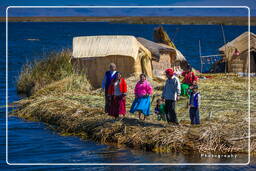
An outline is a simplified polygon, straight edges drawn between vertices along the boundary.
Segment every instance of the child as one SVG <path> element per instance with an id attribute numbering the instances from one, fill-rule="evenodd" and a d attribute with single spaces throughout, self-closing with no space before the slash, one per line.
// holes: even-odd
<path id="1" fill-rule="evenodd" d="M 197 86 L 197 81 L 193 81 L 192 86 L 191 84 L 187 91 L 188 96 L 189 98 L 192 91 L 193 91 L 193 87 L 196 86 Z"/>
<path id="2" fill-rule="evenodd" d="M 192 91 L 190 95 L 189 104 L 190 109 L 189 110 L 190 117 L 191 123 L 192 125 L 196 124 L 200 124 L 200 117 L 199 113 L 200 101 L 200 93 L 198 91 L 198 87 L 199 86 L 195 85 L 192 87 Z"/>
<path id="3" fill-rule="evenodd" d="M 165 104 L 163 104 L 161 99 L 157 99 L 157 104 L 155 108 L 155 113 L 157 116 L 157 120 L 161 121 L 160 120 L 166 121 L 164 120 L 166 120 L 165 113 Z"/>

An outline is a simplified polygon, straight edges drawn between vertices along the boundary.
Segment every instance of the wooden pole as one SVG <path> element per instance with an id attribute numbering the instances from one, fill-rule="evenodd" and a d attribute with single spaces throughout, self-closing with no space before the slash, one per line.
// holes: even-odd
<path id="1" fill-rule="evenodd" d="M 199 39 L 199 53 L 201 66 L 201 70 L 200 70 L 202 74 L 203 66 L 201 54 L 201 44 Z"/>
<path id="2" fill-rule="evenodd" d="M 222 34 L 224 43 L 225 51 L 226 53 L 226 39 L 223 26 L 221 23 Z M 227 64 L 228 60 L 227 62 L 227 57 L 226 55 L 225 66 L 225 73 L 227 73 Z"/>

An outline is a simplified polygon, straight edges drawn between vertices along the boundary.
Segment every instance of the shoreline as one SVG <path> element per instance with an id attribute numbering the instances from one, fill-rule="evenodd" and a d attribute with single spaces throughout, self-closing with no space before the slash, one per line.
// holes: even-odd
<path id="1" fill-rule="evenodd" d="M 229 25 L 244 26 L 248 25 L 248 17 L 200 17 L 202 16 L 194 17 L 166 17 L 168 16 L 158 17 L 141 16 L 131 17 L 126 17 L 120 16 L 122 17 L 8 17 L 8 22 L 105 22 L 116 23 L 137 24 L 164 24 L 185 25 L 218 25 L 222 24 L 223 25 Z M 252 15 L 251 20 L 251 26 L 255 26 L 256 24 L 256 17 Z M 6 22 L 6 18 L 4 17 L 0 17 L 0 22 Z"/>
<path id="2" fill-rule="evenodd" d="M 151 151 L 157 153 L 167 153 L 178 152 L 186 154 L 210 153 L 211 154 L 247 154 L 246 120 L 239 120 L 236 115 L 247 117 L 242 109 L 228 111 L 227 113 L 220 112 L 222 116 L 220 118 L 216 116 L 211 119 L 207 118 L 202 112 L 201 119 L 202 124 L 198 126 L 192 126 L 188 120 L 179 115 L 180 125 L 177 126 L 156 120 L 153 113 L 146 121 L 140 121 L 132 115 L 127 113 L 125 118 L 117 121 L 112 117 L 103 112 L 103 94 L 99 93 L 99 90 L 93 90 L 89 92 L 74 91 L 63 91 L 67 85 L 70 85 L 72 78 L 54 82 L 41 89 L 36 92 L 31 97 L 23 99 L 15 103 L 19 109 L 13 115 L 17 116 L 26 120 L 43 122 L 49 125 L 62 135 L 71 135 L 78 136 L 83 139 L 91 140 L 102 144 L 119 145 L 135 149 L 146 151 Z M 127 103 L 128 108 L 134 96 L 128 96 Z M 255 148 L 252 148 L 251 154 L 256 156 Z M 182 99 L 178 105 L 187 102 Z M 241 132 L 239 129 L 246 130 Z M 254 117 L 256 113 L 252 113 Z M 255 134 L 253 130 L 252 135 Z"/>
<path id="3" fill-rule="evenodd" d="M 54 127 L 59 133 L 63 134 L 74 135 L 100 143 L 122 145 L 131 148 L 160 153 L 178 152 L 186 154 L 198 153 L 225 154 L 248 153 L 248 105 L 247 98 L 248 94 L 247 77 L 240 77 L 236 74 L 198 74 L 202 78 L 199 82 L 199 90 L 202 94 L 200 112 L 201 124 L 197 126 L 190 125 L 190 121 L 187 106 L 187 97 L 182 97 L 177 103 L 176 107 L 177 115 L 180 125 L 176 126 L 162 121 L 158 121 L 154 112 L 155 100 L 161 96 L 164 81 L 148 80 L 154 88 L 151 109 L 152 114 L 144 121 L 140 121 L 133 115 L 128 113 L 130 107 L 134 98 L 134 88 L 138 80 L 138 76 L 134 75 L 126 79 L 128 90 L 126 98 L 126 117 L 121 120 L 117 120 L 103 112 L 104 104 L 104 93 L 99 89 L 93 89 L 91 85 L 84 74 L 80 75 L 73 72 L 72 64 L 69 62 L 71 51 L 67 50 L 59 53 L 52 53 L 48 57 L 38 61 L 33 66 L 25 65 L 18 79 L 17 89 L 19 93 L 25 93 L 29 96 L 13 103 L 18 109 L 11 114 L 27 120 L 38 121 L 46 123 Z M 256 106 L 252 100 L 251 105 L 251 154 L 256 156 Z M 255 87 L 252 87 L 251 96 L 255 98 L 256 94 Z M 252 76 L 251 81 L 252 85 L 256 83 L 256 78 Z"/>
<path id="4" fill-rule="evenodd" d="M 248 152 L 244 149 L 230 146 L 230 142 L 222 136 L 218 138 L 222 143 L 212 147 L 207 147 L 207 142 L 203 142 L 205 137 L 208 132 L 207 130 L 209 126 L 210 122 L 206 120 L 203 120 L 201 126 L 193 126 L 188 122 L 182 121 L 179 126 L 174 125 L 161 122 L 141 121 L 136 118 L 129 116 L 116 120 L 109 116 L 100 109 L 94 109 L 86 107 L 74 110 L 72 115 L 70 117 L 70 113 L 59 113 L 57 114 L 49 111 L 39 104 L 40 106 L 36 108 L 36 113 L 28 115 L 21 110 L 12 116 L 17 116 L 26 120 L 33 121 L 43 122 L 47 124 L 61 135 L 76 136 L 86 140 L 91 140 L 98 143 L 109 145 L 122 146 L 134 149 L 159 153 L 175 153 L 177 152 L 185 154 L 212 154 L 216 155 L 239 154 L 245 154 Z M 58 110 L 63 110 L 65 103 L 63 106 L 58 108 Z M 256 156 L 255 152 L 251 155 Z M 27 103 L 22 105 L 31 105 Z M 56 100 L 54 104 L 58 103 Z"/>

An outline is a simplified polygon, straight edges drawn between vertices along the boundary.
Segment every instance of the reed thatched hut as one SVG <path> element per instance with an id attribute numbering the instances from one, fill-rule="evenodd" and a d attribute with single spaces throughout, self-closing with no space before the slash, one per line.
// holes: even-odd
<path id="1" fill-rule="evenodd" d="M 153 38 L 155 42 L 165 44 L 174 48 L 176 48 L 174 44 L 170 38 L 169 37 L 169 36 L 162 26 L 158 27 L 157 27 L 154 29 Z"/>
<path id="2" fill-rule="evenodd" d="M 250 72 L 256 72 L 256 35 L 253 33 L 249 32 L 245 32 L 233 40 L 231 41 L 219 48 L 220 53 L 224 54 L 224 58 L 227 63 L 227 71 L 230 72 L 236 72 L 234 73 L 241 72 L 248 72 L 249 66 L 250 64 Z M 250 36 L 250 47 L 248 44 L 248 39 Z"/>
<path id="3" fill-rule="evenodd" d="M 152 41 L 140 37 L 136 39 L 151 52 L 152 56 L 152 64 L 153 74 L 158 77 L 161 77 L 163 73 L 163 71 L 167 68 L 178 66 L 180 66 L 181 69 L 185 69 L 186 68 L 188 64 L 185 58 L 181 53 L 179 50 L 168 45 L 160 43 L 156 43 Z"/>
<path id="4" fill-rule="evenodd" d="M 127 77 L 133 74 L 137 74 L 144 73 L 149 77 L 153 77 L 152 71 L 151 58 L 151 52 L 142 45 L 137 40 L 134 36 L 84 36 L 80 37 L 73 37 L 73 52 L 71 61 L 76 71 L 86 73 L 88 79 L 94 88 L 100 87 L 105 71 L 109 69 L 109 63 L 114 62 L 117 66 L 117 70 L 121 72 L 124 77 Z"/>

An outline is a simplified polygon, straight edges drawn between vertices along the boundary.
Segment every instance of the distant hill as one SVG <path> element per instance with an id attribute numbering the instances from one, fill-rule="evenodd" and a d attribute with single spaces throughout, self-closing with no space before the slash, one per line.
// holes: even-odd
<path id="1" fill-rule="evenodd" d="M 229 25 L 248 25 L 248 17 L 193 17 L 172 17 L 166 16 L 160 17 L 138 16 L 134 17 L 9 17 L 8 20 L 10 22 L 84 22 L 112 22 L 119 23 L 140 24 L 170 24 L 191 25 L 214 25 L 218 24 Z M 251 17 L 251 25 L 256 25 L 256 17 Z M 7 18 L 3 17 L 0 17 L 0 22 L 5 22 Z"/>

